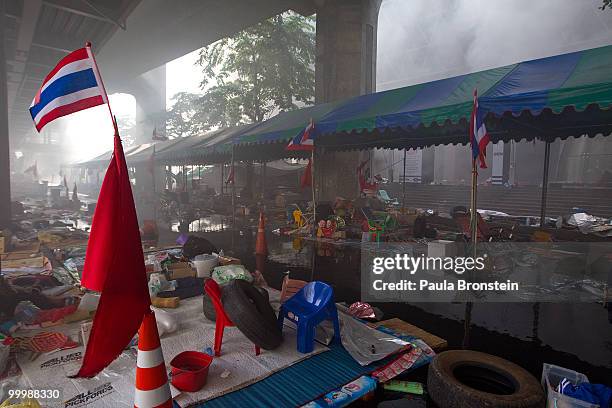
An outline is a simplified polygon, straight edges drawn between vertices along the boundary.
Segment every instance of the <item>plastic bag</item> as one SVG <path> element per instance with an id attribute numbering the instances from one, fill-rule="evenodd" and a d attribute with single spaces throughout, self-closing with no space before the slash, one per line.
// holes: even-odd
<path id="1" fill-rule="evenodd" d="M 15 399 L 9 399 L 5 400 L 1 405 L 0 403 L 0 408 L 41 408 L 41 406 L 36 399 L 26 398 L 17 403 Z"/>
<path id="2" fill-rule="evenodd" d="M 235 279 L 241 279 L 251 283 L 253 280 L 251 273 L 242 265 L 226 265 L 224 266 L 219 266 L 214 268 L 211 277 L 221 286 L 225 286 L 231 281 Z"/>
<path id="3" fill-rule="evenodd" d="M 347 351 L 360 365 L 364 366 L 370 364 L 398 351 L 410 345 L 410 343 L 393 336 L 374 329 L 359 321 L 347 314 L 339 310 L 339 317 L 341 329 L 341 338 L 342 344 Z"/>

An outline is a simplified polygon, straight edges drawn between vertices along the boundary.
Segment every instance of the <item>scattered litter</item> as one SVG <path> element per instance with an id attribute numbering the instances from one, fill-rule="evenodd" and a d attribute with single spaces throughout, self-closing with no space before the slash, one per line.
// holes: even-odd
<path id="1" fill-rule="evenodd" d="M 396 391 L 413 394 L 419 395 L 423 395 L 424 391 L 423 384 L 416 382 L 403 381 L 395 380 L 391 380 L 383 385 L 383 388 L 386 390 Z"/>

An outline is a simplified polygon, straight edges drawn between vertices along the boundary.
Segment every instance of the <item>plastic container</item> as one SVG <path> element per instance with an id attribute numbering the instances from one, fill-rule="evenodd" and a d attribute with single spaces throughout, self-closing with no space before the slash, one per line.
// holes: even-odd
<path id="1" fill-rule="evenodd" d="M 572 370 L 550 364 L 544 363 L 541 382 L 547 397 L 547 408 L 599 408 L 599 404 L 594 404 L 576 399 L 556 392 L 556 388 L 565 377 L 575 385 L 581 384 L 589 381 L 585 375 Z"/>
<path id="2" fill-rule="evenodd" d="M 211 276 L 212 271 L 219 263 L 218 256 L 209 254 L 202 254 L 196 256 L 192 262 L 192 266 L 197 269 L 197 277 L 203 278 L 207 278 Z"/>
<path id="3" fill-rule="evenodd" d="M 171 369 L 171 384 L 181 391 L 194 392 L 200 390 L 206 383 L 209 368 L 214 358 L 207 354 L 195 351 L 186 351 L 179 354 L 172 359 L 170 363 Z"/>

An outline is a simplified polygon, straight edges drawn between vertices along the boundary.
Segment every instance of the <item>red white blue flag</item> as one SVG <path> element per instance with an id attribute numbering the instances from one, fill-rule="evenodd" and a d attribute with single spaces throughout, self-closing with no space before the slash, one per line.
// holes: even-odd
<path id="1" fill-rule="evenodd" d="M 64 57 L 50 73 L 45 78 L 40 89 L 36 94 L 29 109 L 37 130 L 39 131 L 48 123 L 60 117 L 79 111 L 107 103 L 107 99 L 90 46 L 86 46 L 71 53 Z"/>
<path id="2" fill-rule="evenodd" d="M 486 148 L 490 140 L 484 121 L 484 116 L 479 108 L 477 91 L 474 89 L 474 100 L 470 123 L 470 129 L 469 133 L 473 159 L 479 159 L 480 163 L 480 168 L 487 168 L 485 160 L 486 158 Z"/>
<path id="3" fill-rule="evenodd" d="M 295 151 L 314 151 L 314 134 L 315 126 L 312 118 L 309 123 L 304 130 L 299 133 L 296 137 L 292 139 L 286 148 L 286 150 Z"/>

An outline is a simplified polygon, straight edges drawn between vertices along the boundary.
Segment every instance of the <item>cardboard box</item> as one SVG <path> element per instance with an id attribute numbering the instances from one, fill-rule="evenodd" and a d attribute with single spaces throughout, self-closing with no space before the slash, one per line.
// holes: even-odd
<path id="1" fill-rule="evenodd" d="M 40 252 L 40 242 L 36 241 L 34 242 L 18 243 L 14 245 L 11 252 L 30 253 L 36 253 Z"/>
<path id="2" fill-rule="evenodd" d="M 191 277 L 196 277 L 196 271 L 186 262 L 179 262 L 172 264 L 168 265 L 168 280 L 173 280 L 178 278 Z"/>
<path id="3" fill-rule="evenodd" d="M 176 308 L 179 306 L 180 302 L 180 298 L 178 297 L 163 298 L 153 297 L 151 300 L 153 306 L 161 308 Z"/>
<path id="4" fill-rule="evenodd" d="M 23 252 L 11 252 L 4 254 L 0 254 L 1 259 L 3 268 L 16 268 L 25 267 L 42 268 L 44 265 L 44 258 L 42 255 L 34 253 L 34 254 Z"/>
<path id="5" fill-rule="evenodd" d="M 10 247 L 11 238 L 11 234 L 10 230 L 6 229 L 2 230 L 0 230 L 0 253 L 5 253 L 9 251 Z"/>
<path id="6" fill-rule="evenodd" d="M 224 256 L 219 256 L 219 265 L 223 266 L 228 265 L 241 265 L 242 263 L 240 259 L 234 257 Z"/>

